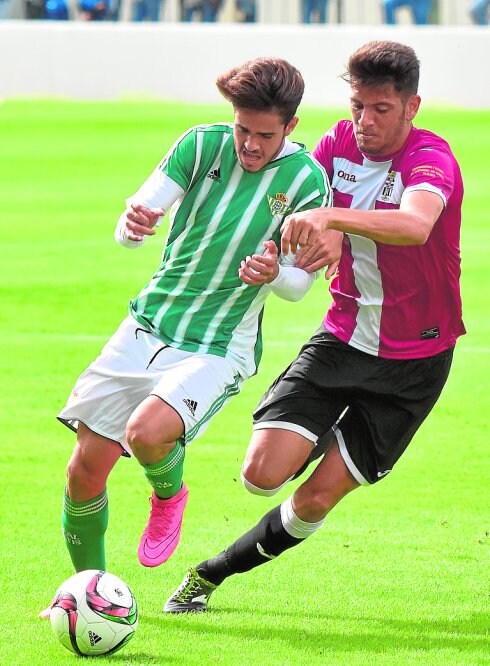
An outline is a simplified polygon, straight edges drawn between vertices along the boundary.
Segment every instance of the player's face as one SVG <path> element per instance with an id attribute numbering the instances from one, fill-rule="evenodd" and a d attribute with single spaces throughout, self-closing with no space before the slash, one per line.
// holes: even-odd
<path id="1" fill-rule="evenodd" d="M 352 85 L 351 90 L 351 113 L 354 125 L 355 136 L 358 147 L 365 154 L 375 156 L 388 156 L 398 151 L 403 145 L 411 129 L 412 121 L 418 110 L 421 98 L 417 95 L 412 95 L 408 99 L 396 91 L 393 84 L 380 86 L 374 86 Z"/>
<path id="2" fill-rule="evenodd" d="M 279 152 L 283 145 L 285 137 L 291 133 L 298 123 L 298 118 L 294 117 L 286 126 L 278 113 L 274 111 L 259 111 L 243 109 L 234 109 L 234 145 L 240 164 L 245 171 L 257 172 L 269 163 Z"/>

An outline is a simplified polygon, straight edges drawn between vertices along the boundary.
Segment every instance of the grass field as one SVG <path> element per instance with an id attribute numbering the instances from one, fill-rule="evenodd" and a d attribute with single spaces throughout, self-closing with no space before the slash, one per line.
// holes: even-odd
<path id="1" fill-rule="evenodd" d="M 489 621 L 489 369 L 488 250 L 490 239 L 488 168 L 490 112 L 422 109 L 418 123 L 448 138 L 461 164 L 466 186 L 462 247 L 464 313 L 468 334 L 459 342 L 450 379 L 440 401 L 398 465 L 395 472 L 377 486 L 355 492 L 336 508 L 319 534 L 274 562 L 224 582 L 204 616 L 163 616 L 162 603 L 180 582 L 187 567 L 219 551 L 291 492 L 291 486 L 272 499 L 248 496 L 239 483 L 239 470 L 251 428 L 251 412 L 263 390 L 316 328 L 328 303 L 327 286 L 321 279 L 303 302 L 289 305 L 272 296 L 265 311 L 265 356 L 260 371 L 188 451 L 185 476 L 191 492 L 180 546 L 168 564 L 153 571 L 140 567 L 135 550 L 148 513 L 149 488 L 135 460 L 120 462 L 109 482 L 111 520 L 107 536 L 108 568 L 129 583 L 139 601 L 140 625 L 135 638 L 123 651 L 106 659 L 120 665 L 351 666 L 389 665 L 470 666 L 490 664 Z M 126 314 L 128 300 L 146 281 L 159 259 L 165 230 L 137 252 L 129 252 L 113 242 L 113 229 L 127 196 L 134 192 L 180 133 L 194 123 L 230 119 L 229 109 L 148 102 L 87 103 L 11 100 L 0 105 L 1 307 L 0 311 L 1 553 L 0 661 L 6 665 L 54 666 L 75 663 L 76 659 L 57 643 L 48 623 L 36 619 L 60 582 L 73 573 L 60 536 L 60 517 L 65 465 L 75 438 L 55 420 L 75 380 Z M 294 138 L 311 146 L 343 112 L 305 109 Z"/>

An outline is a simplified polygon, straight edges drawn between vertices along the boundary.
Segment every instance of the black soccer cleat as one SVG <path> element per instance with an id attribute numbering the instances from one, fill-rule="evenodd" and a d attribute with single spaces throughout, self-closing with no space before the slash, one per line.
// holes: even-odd
<path id="1" fill-rule="evenodd" d="M 217 586 L 207 581 L 199 575 L 195 568 L 191 567 L 185 576 L 183 581 L 179 587 L 175 592 L 166 602 L 163 609 L 164 612 L 173 613 L 202 612 L 206 611 L 209 598 Z"/>

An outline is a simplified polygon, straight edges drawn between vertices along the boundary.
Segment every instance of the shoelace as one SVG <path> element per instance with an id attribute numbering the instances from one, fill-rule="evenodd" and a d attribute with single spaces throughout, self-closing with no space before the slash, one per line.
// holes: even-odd
<path id="1" fill-rule="evenodd" d="M 147 536 L 154 540 L 158 539 L 165 535 L 165 530 L 172 522 L 177 507 L 174 505 L 169 505 L 164 507 L 156 506 L 157 507 L 152 506 L 150 518 L 148 524 L 148 529 Z"/>
<path id="2" fill-rule="evenodd" d="M 177 601 L 185 602 L 197 592 L 201 587 L 199 582 L 196 577 L 196 575 L 193 571 L 189 576 L 189 580 L 184 583 L 176 596 Z"/>

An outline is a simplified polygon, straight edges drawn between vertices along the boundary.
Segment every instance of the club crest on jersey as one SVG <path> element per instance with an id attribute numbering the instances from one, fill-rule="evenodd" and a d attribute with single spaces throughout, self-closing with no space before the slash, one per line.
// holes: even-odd
<path id="1" fill-rule="evenodd" d="M 387 176 L 381 193 L 380 200 L 385 202 L 390 200 L 392 196 L 394 188 L 396 177 L 396 171 L 390 171 Z"/>
<path id="2" fill-rule="evenodd" d="M 288 206 L 288 199 L 285 193 L 278 193 L 274 196 L 267 195 L 270 210 L 273 215 L 281 214 L 285 214 L 291 210 L 290 206 Z"/>

